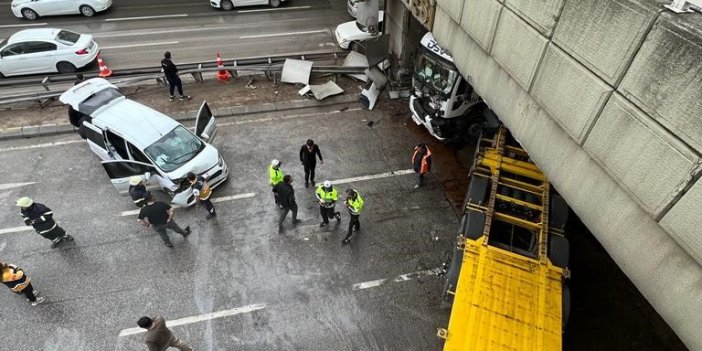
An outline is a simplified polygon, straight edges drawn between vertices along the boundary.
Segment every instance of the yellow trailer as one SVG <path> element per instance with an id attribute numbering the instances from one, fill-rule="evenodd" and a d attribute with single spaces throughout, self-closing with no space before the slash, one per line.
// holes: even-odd
<path id="1" fill-rule="evenodd" d="M 470 183 L 452 261 L 447 266 L 444 301 L 452 304 L 448 328 L 439 330 L 438 335 L 445 339 L 444 351 L 513 350 L 561 350 L 563 329 L 567 315 L 569 295 L 565 282 L 568 276 L 568 243 L 562 233 L 567 219 L 567 206 L 559 196 L 551 194 L 551 187 L 544 175 L 504 127 L 494 130 L 484 132 L 479 141 L 470 175 Z"/>

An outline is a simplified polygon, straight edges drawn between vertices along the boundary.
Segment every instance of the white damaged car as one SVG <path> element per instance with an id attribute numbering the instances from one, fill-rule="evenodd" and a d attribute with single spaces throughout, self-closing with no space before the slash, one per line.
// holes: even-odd
<path id="1" fill-rule="evenodd" d="M 196 117 L 194 132 L 171 118 L 142 104 L 126 98 L 116 86 L 101 78 L 94 78 L 72 87 L 62 94 L 59 99 L 83 116 L 80 120 L 80 133 L 84 136 L 89 147 L 102 161 L 103 166 L 115 188 L 123 195 L 128 195 L 130 177 L 139 175 L 143 178 L 148 189 L 163 189 L 172 199 L 171 203 L 183 206 L 193 205 L 195 201 L 190 187 L 184 180 L 188 172 L 205 176 L 211 188 L 215 188 L 228 178 L 228 167 L 215 147 L 211 145 L 216 133 L 216 121 L 206 102 L 202 103 Z"/>

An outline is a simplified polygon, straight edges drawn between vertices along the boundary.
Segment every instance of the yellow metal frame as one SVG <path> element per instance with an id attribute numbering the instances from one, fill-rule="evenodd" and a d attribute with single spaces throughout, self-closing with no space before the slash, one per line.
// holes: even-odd
<path id="1" fill-rule="evenodd" d="M 547 179 L 535 164 L 504 156 L 507 152 L 522 156 L 529 156 L 524 149 L 506 144 L 508 130 L 501 128 L 492 139 L 482 139 L 479 144 L 484 147 L 477 152 L 472 173 L 490 172 L 491 184 L 490 197 L 486 206 L 467 205 L 466 209 L 478 210 L 486 214 L 486 221 L 482 236 L 475 241 L 459 236 L 459 248 L 463 250 L 463 259 L 456 289 L 448 329 L 439 329 L 437 335 L 445 340 L 444 351 L 515 350 L 561 350 L 562 336 L 562 282 L 567 271 L 551 264 L 547 257 L 549 186 Z M 532 258 L 494 246 L 488 245 L 491 225 L 494 220 L 499 220 L 537 233 L 537 258 Z M 497 199 L 542 212 L 537 223 L 495 210 L 495 204 Z M 505 185 L 539 196 L 540 205 L 497 194 L 497 185 Z M 520 179 L 513 179 L 511 175 L 527 178 L 538 185 Z"/>

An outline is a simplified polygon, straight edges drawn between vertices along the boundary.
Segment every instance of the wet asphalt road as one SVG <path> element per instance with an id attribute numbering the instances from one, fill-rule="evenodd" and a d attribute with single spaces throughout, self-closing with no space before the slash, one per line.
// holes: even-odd
<path id="1" fill-rule="evenodd" d="M 61 225 L 76 238 L 75 243 L 51 250 L 48 241 L 29 231 L 0 234 L 0 253 L 4 259 L 24 267 L 48 301 L 39 307 L 32 307 L 23 299 L 7 291 L 0 292 L 0 313 L 4 320 L 0 344 L 19 343 L 25 350 L 141 350 L 143 334 L 125 335 L 139 317 L 159 313 L 172 320 L 185 318 L 186 323 L 172 329 L 199 350 L 437 350 L 442 343 L 434 334 L 437 327 L 447 324 L 448 312 L 437 308 L 441 279 L 433 276 L 394 278 L 404 274 L 423 271 L 440 266 L 440 246 L 452 238 L 457 218 L 433 176 L 421 190 L 413 190 L 413 174 L 358 181 L 337 186 L 342 191 L 350 185 L 359 190 L 367 202 L 361 218 L 362 230 L 347 247 L 340 244 L 349 218 L 345 212 L 340 228 L 319 229 L 318 207 L 314 204 L 312 189 L 304 189 L 297 153 L 302 142 L 313 137 L 320 146 L 326 162 L 318 165 L 317 180 L 350 178 L 408 169 L 412 146 L 418 141 L 399 121 L 386 117 L 369 129 L 365 122 L 381 118 L 382 111 L 359 111 L 354 104 L 347 111 L 338 113 L 338 107 L 297 111 L 285 119 L 275 120 L 283 114 L 240 116 L 249 122 L 219 127 L 216 144 L 231 169 L 230 180 L 215 191 L 215 198 L 253 192 L 255 196 L 216 203 L 219 218 L 206 222 L 203 208 L 177 209 L 176 222 L 194 229 L 188 240 L 173 236 L 174 248 L 169 250 L 154 232 L 137 226 L 134 216 L 121 216 L 121 212 L 135 209 L 128 198 L 120 197 L 113 189 L 96 158 L 76 135 L 1 142 L 0 159 L 3 183 L 37 183 L 13 187 L 4 186 L 0 193 L 0 230 L 23 226 L 13 200 L 27 194 L 51 207 Z M 277 234 L 275 209 L 267 182 L 266 166 L 273 157 L 283 160 L 283 169 L 294 176 L 302 223 L 293 229 L 288 218 L 286 234 Z M 241 308 L 254 310 L 198 322 L 187 317 Z M 59 144 L 30 149 L 25 147 L 51 141 Z"/>
<path id="2" fill-rule="evenodd" d="M 298 0 L 290 1 L 275 9 L 265 6 L 243 7 L 227 12 L 212 8 L 206 0 L 141 1 L 137 0 L 116 0 L 110 9 L 91 18 L 79 16 L 62 16 L 42 17 L 33 22 L 14 17 L 10 9 L 9 1 L 0 1 L 0 38 L 6 38 L 21 29 L 49 27 L 62 28 L 93 35 L 101 47 L 101 52 L 110 69 L 120 69 L 157 66 L 165 51 L 170 50 L 176 63 L 211 61 L 215 59 L 216 52 L 220 52 L 223 58 L 247 57 L 333 50 L 337 48 L 333 33 L 334 28 L 340 23 L 352 20 L 345 10 L 345 2 L 337 0 Z"/>

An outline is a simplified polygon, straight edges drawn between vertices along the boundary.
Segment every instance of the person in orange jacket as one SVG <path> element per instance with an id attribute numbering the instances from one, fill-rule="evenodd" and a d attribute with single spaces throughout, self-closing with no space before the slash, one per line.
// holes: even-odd
<path id="1" fill-rule="evenodd" d="M 36 306 L 45 301 L 45 297 L 37 297 L 39 291 L 35 291 L 31 283 L 31 279 L 25 274 L 23 270 L 15 265 L 9 264 L 4 262 L 0 262 L 0 278 L 5 285 L 12 291 L 18 294 L 24 294 L 27 299 L 31 302 L 32 306 Z"/>
<path id="2" fill-rule="evenodd" d="M 414 171 L 418 174 L 418 182 L 414 187 L 415 189 L 419 188 L 422 184 L 424 175 L 431 170 L 431 163 L 432 161 L 431 156 L 431 152 L 426 144 L 422 143 L 415 146 L 414 151 L 412 158 L 412 162 Z"/>

